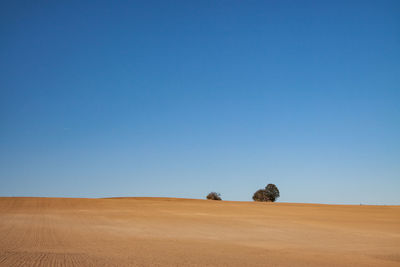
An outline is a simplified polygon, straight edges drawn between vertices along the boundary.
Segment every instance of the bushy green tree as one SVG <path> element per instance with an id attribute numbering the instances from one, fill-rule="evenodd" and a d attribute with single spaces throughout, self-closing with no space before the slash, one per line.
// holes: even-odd
<path id="1" fill-rule="evenodd" d="M 220 196 L 221 196 L 221 194 L 216 192 L 210 192 L 207 196 L 206 198 L 210 200 L 222 200 Z"/>
<path id="2" fill-rule="evenodd" d="M 255 192 L 253 196 L 253 200 L 255 201 L 270 202 L 275 202 L 278 197 L 279 199 L 280 193 L 278 189 L 275 184 L 269 184 L 264 188 L 266 189 L 260 189 Z"/>

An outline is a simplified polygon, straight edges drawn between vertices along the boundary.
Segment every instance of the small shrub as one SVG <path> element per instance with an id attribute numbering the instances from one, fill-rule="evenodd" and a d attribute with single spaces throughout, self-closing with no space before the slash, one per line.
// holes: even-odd
<path id="1" fill-rule="evenodd" d="M 220 196 L 221 196 L 221 194 L 216 192 L 210 192 L 207 196 L 206 198 L 210 200 L 222 200 Z"/>

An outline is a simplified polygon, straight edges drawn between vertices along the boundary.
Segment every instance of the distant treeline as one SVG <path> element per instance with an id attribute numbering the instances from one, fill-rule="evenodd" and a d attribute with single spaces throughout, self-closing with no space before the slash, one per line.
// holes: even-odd
<path id="1" fill-rule="evenodd" d="M 264 189 L 260 189 L 255 192 L 252 197 L 254 201 L 269 202 L 274 202 L 280 197 L 280 193 L 279 190 L 275 184 L 268 184 Z M 206 199 L 213 200 L 222 200 L 221 195 L 220 193 L 214 192 L 210 192 L 206 197 Z"/>

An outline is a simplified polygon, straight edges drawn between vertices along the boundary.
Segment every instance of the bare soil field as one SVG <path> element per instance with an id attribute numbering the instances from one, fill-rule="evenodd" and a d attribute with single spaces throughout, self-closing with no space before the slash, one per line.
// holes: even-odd
<path id="1" fill-rule="evenodd" d="M 165 198 L 121 198 L 99 199 L 49 198 L 0 198 L 0 266 L 400 266 L 400 206 L 368 206 L 268 203 L 220 201 Z"/>

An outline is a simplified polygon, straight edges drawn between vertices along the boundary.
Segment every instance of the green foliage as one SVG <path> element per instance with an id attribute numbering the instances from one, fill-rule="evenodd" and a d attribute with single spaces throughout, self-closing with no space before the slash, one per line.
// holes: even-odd
<path id="1" fill-rule="evenodd" d="M 221 196 L 221 194 L 216 192 L 210 192 L 207 196 L 206 198 L 210 200 L 222 200 L 220 196 Z"/>
<path id="2" fill-rule="evenodd" d="M 275 202 L 278 197 L 279 199 L 280 193 L 278 189 L 275 184 L 269 184 L 264 188 L 266 189 L 260 189 L 255 192 L 253 196 L 253 200 L 255 201 L 268 202 Z"/>

